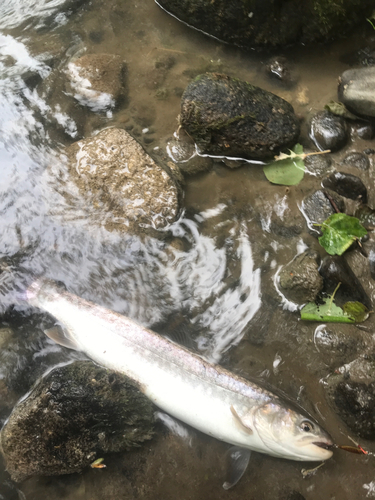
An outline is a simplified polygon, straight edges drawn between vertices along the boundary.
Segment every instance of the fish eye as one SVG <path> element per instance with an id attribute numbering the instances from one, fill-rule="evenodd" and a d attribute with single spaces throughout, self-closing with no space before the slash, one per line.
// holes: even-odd
<path id="1" fill-rule="evenodd" d="M 301 423 L 300 428 L 305 432 L 312 432 L 314 428 L 314 425 L 309 421 L 306 420 Z"/>

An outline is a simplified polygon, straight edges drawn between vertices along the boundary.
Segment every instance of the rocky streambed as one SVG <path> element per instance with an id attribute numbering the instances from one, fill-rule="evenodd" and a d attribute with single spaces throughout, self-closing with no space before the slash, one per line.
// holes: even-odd
<path id="1" fill-rule="evenodd" d="M 273 15 L 279 28 L 270 40 L 264 37 L 274 25 L 264 14 L 264 6 L 247 5 L 247 19 L 237 16 L 241 1 L 229 8 L 232 21 L 242 20 L 234 38 L 195 21 L 195 2 L 161 2 L 161 6 L 191 25 L 243 48 L 212 39 L 178 22 L 152 2 L 99 1 L 74 3 L 61 1 L 34 9 L 26 2 L 22 9 L 0 5 L 0 143 L 4 167 L 0 196 L 2 220 L 1 272 L 0 391 L 1 447 L 0 498 L 54 499 L 181 498 L 327 499 L 338 498 L 358 499 L 374 497 L 374 294 L 374 169 L 375 37 L 368 21 L 370 5 L 348 1 L 323 7 L 322 2 L 308 2 L 295 23 L 296 10 L 284 8 Z M 19 296 L 32 274 L 59 280 L 75 294 L 129 316 L 235 372 L 276 386 L 307 409 L 331 434 L 338 445 L 360 445 L 369 454 L 351 454 L 336 449 L 333 458 L 317 471 L 300 472 L 314 467 L 255 454 L 246 475 L 232 492 L 223 491 L 225 445 L 177 422 L 151 405 L 128 379 L 94 365 L 79 354 L 53 344 L 42 332 L 54 325 L 54 319 L 20 303 Z M 339 213 L 354 218 L 367 232 L 352 238 L 342 255 L 332 255 L 319 241 L 326 221 Z M 279 162 L 269 177 L 262 168 L 280 154 L 301 150 L 305 153 L 331 152 L 298 158 L 285 184 L 280 184 Z M 351 322 L 332 322 L 332 311 L 350 321 L 354 312 L 346 304 L 355 302 L 366 309 Z M 337 42 L 331 40 L 340 24 L 343 34 L 357 23 L 358 29 Z M 201 1 L 199 22 L 207 21 L 212 3 Z M 286 47 L 286 42 L 324 41 L 325 45 Z M 300 316 L 306 303 L 317 317 L 317 321 L 307 321 Z M 175 8 L 177 3 L 194 17 L 187 19 Z"/>

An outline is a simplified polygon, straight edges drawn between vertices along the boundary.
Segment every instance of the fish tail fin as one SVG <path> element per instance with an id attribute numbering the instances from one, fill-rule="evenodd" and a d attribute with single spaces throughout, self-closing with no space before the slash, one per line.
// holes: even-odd
<path id="1" fill-rule="evenodd" d="M 79 351 L 80 347 L 75 339 L 68 329 L 57 323 L 55 326 L 49 329 L 44 330 L 44 333 L 52 340 L 58 344 L 71 349 Z"/>

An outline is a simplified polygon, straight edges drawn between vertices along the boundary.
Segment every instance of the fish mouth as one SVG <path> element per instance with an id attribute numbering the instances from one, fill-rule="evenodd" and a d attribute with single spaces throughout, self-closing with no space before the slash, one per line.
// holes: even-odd
<path id="1" fill-rule="evenodd" d="M 313 444 L 321 448 L 328 450 L 332 448 L 333 447 L 333 443 L 331 442 L 313 442 Z"/>

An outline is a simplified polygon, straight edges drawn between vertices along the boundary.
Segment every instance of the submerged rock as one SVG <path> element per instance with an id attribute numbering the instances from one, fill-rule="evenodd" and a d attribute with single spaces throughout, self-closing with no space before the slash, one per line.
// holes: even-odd
<path id="1" fill-rule="evenodd" d="M 335 295 L 335 301 L 337 305 L 341 307 L 346 301 L 358 301 L 365 305 L 369 309 L 371 309 L 371 302 L 369 298 L 358 279 L 348 264 L 343 256 L 326 256 L 323 260 L 319 271 L 324 280 L 324 292 L 331 294 L 333 293 L 339 283 L 341 283 Z"/>
<path id="2" fill-rule="evenodd" d="M 325 173 L 331 169 L 332 165 L 332 160 L 329 154 L 321 154 L 315 155 L 307 156 L 304 161 L 306 169 L 308 172 L 314 175 L 319 176 Z"/>
<path id="3" fill-rule="evenodd" d="M 125 130 L 116 128 L 109 128 L 90 138 L 79 141 L 68 147 L 66 151 L 69 162 L 70 172 L 85 199 L 89 198 L 93 210 L 98 209 L 106 219 L 106 227 L 138 233 L 148 228 L 160 229 L 165 227 L 176 219 L 179 209 L 177 184 L 167 172 L 157 164 Z"/>
<path id="4" fill-rule="evenodd" d="M 271 78 L 276 79 L 286 87 L 291 87 L 296 83 L 291 71 L 289 63 L 286 57 L 280 56 L 278 57 L 273 57 L 268 61 L 266 62 L 265 67 L 266 74 L 268 74 Z"/>
<path id="5" fill-rule="evenodd" d="M 349 110 L 358 115 L 375 117 L 375 67 L 370 67 L 355 69 L 351 69 L 344 72 L 341 76 L 339 81 L 338 96 L 339 100 L 346 105 Z"/>
<path id="6" fill-rule="evenodd" d="M 346 325 L 344 330 L 342 324 L 332 323 L 319 325 L 315 330 L 314 337 L 314 343 L 321 356 L 322 361 L 327 365 L 335 369 L 342 364 L 352 361 L 359 355 L 366 350 L 367 346 L 366 337 L 368 338 L 367 332 L 363 333 L 359 331 L 356 325 Z"/>
<path id="7" fill-rule="evenodd" d="M 367 189 L 366 187 L 360 178 L 354 175 L 343 172 L 335 172 L 326 177 L 322 182 L 323 186 L 336 192 L 340 195 L 347 198 L 359 201 L 363 203 L 367 203 Z"/>
<path id="8" fill-rule="evenodd" d="M 221 74 L 208 73 L 197 77 L 186 89 L 182 97 L 181 105 L 180 124 L 195 141 L 201 153 L 206 153 L 211 155 L 259 159 L 271 158 L 285 147 L 292 147 L 297 141 L 300 129 L 298 120 L 291 105 L 276 95 L 254 86 L 249 83 Z"/>
<path id="9" fill-rule="evenodd" d="M 153 405 L 126 377 L 116 372 L 102 368 L 89 361 L 81 361 L 57 368 L 38 381 L 27 398 L 18 403 L 0 434 L 0 441 L 7 469 L 14 481 L 21 481 L 32 475 L 58 475 L 78 472 L 91 463 L 103 453 L 124 451 L 151 438 L 153 433 Z"/>
<path id="10" fill-rule="evenodd" d="M 328 378 L 326 386 L 327 395 L 331 405 L 335 410 L 339 416 L 351 430 L 358 436 L 364 439 L 375 440 L 375 434 L 375 362 L 371 359 L 358 358 L 352 362 L 343 366 Z"/>
<path id="11" fill-rule="evenodd" d="M 357 137 L 364 140 L 370 140 L 374 138 L 375 134 L 375 126 L 373 122 L 355 122 L 357 123 L 352 123 L 350 127 L 351 129 L 351 135 L 355 138 Z"/>
<path id="12" fill-rule="evenodd" d="M 102 111 L 114 107 L 126 99 L 125 80 L 125 74 L 126 68 L 125 63 L 120 56 L 111 54 L 87 54 L 74 61 L 69 63 L 66 71 L 75 97 L 80 104 L 88 106 L 94 111 Z"/>
<path id="13" fill-rule="evenodd" d="M 323 279 L 318 270 L 318 255 L 313 252 L 306 251 L 296 257 L 281 269 L 279 276 L 279 282 L 281 290 L 288 300 L 301 305 L 307 302 L 314 301 L 323 287 Z"/>
<path id="14" fill-rule="evenodd" d="M 349 137 L 348 128 L 345 119 L 339 116 L 337 116 L 326 110 L 317 113 L 311 120 L 310 135 L 317 147 L 321 150 L 329 150 L 332 152 L 338 151 L 346 145 Z"/>
<path id="15" fill-rule="evenodd" d="M 364 171 L 368 170 L 370 166 L 370 162 L 368 158 L 365 154 L 358 152 L 351 152 L 345 156 L 342 163 L 345 165 L 353 167 Z"/>
<path id="16" fill-rule="evenodd" d="M 224 41 L 248 48 L 257 45 L 283 46 L 297 42 L 308 43 L 314 41 L 330 40 L 334 36 L 341 35 L 352 26 L 360 22 L 371 14 L 373 7 L 371 0 L 343 0 L 339 2 L 328 0 L 291 0 L 287 2 L 279 2 L 260 0 L 200 0 L 156 0 L 165 10 L 184 22 L 192 26 Z"/>

